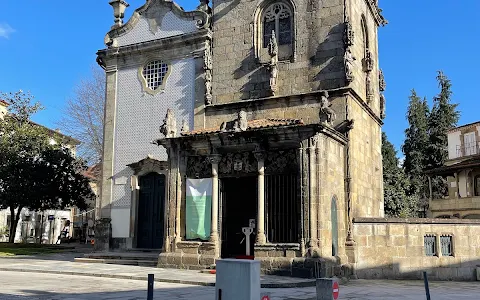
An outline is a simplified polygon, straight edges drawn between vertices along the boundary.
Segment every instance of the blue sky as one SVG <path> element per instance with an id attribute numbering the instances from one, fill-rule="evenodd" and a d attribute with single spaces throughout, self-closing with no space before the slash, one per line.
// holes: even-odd
<path id="1" fill-rule="evenodd" d="M 402 143 L 406 126 L 405 114 L 410 90 L 415 87 L 418 94 L 427 97 L 430 102 L 438 90 L 435 78 L 437 70 L 443 70 L 452 81 L 454 102 L 459 103 L 461 114 L 460 124 L 480 120 L 477 89 L 479 82 L 480 59 L 475 54 L 480 46 L 480 0 L 451 1 L 447 0 L 411 0 L 393 1 L 379 0 L 389 24 L 379 30 L 380 65 L 384 72 L 387 84 L 385 95 L 387 100 L 387 116 L 383 129 L 398 149 Z M 79 80 L 89 75 L 90 67 L 95 64 L 96 50 L 104 48 L 103 39 L 113 22 L 113 14 L 107 0 L 60 1 L 2 0 L 0 12 L 0 91 L 8 92 L 21 89 L 30 91 L 47 109 L 34 117 L 35 121 L 53 128 L 60 117 L 65 100 L 71 96 L 73 88 Z M 143 4 L 146 0 L 129 0 L 130 6 L 127 10 L 127 19 L 135 9 Z M 198 6 L 198 0 L 178 0 L 178 4 L 189 10 Z"/>

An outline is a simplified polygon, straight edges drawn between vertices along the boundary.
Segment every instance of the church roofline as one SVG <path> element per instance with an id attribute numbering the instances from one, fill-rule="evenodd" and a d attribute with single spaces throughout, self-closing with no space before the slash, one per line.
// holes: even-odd
<path id="1" fill-rule="evenodd" d="M 138 22 L 141 16 L 153 5 L 157 2 L 160 2 L 160 4 L 168 8 L 179 18 L 195 20 L 197 21 L 197 29 L 204 29 L 209 27 L 210 17 L 208 13 L 204 11 L 200 10 L 186 11 L 173 1 L 159 0 L 147 0 L 145 4 L 135 10 L 133 14 L 128 21 L 124 24 L 120 26 L 113 26 L 111 30 L 106 34 L 104 41 L 105 45 L 111 48 L 113 39 L 123 35 L 130 31 Z"/>

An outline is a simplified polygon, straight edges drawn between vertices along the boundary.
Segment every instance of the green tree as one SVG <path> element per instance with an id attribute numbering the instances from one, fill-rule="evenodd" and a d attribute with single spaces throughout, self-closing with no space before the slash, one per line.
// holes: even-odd
<path id="1" fill-rule="evenodd" d="M 427 202 L 429 194 L 428 178 L 423 174 L 427 164 L 426 155 L 429 142 L 428 125 L 429 108 L 425 98 L 422 100 L 417 94 L 415 90 L 411 90 L 410 100 L 406 116 L 410 126 L 405 131 L 405 140 L 402 149 L 405 159 L 403 163 L 403 168 L 406 175 L 410 182 L 410 189 L 407 195 L 416 197 L 419 201 L 418 206 L 423 207 Z"/>
<path id="2" fill-rule="evenodd" d="M 407 193 L 410 188 L 409 182 L 399 164 L 399 160 L 396 154 L 396 151 L 393 145 L 389 142 L 385 133 L 382 133 L 382 145 L 383 167 L 384 195 L 384 206 L 385 214 L 389 217 L 408 217 L 415 216 L 416 212 L 416 198 L 407 194 Z"/>
<path id="3" fill-rule="evenodd" d="M 426 154 L 427 168 L 434 168 L 442 166 L 448 157 L 448 143 L 447 132 L 456 126 L 460 115 L 457 109 L 458 104 L 451 104 L 451 97 L 452 93 L 451 88 L 451 82 L 443 72 L 439 71 L 437 76 L 437 80 L 440 88 L 440 93 L 433 99 L 434 101 L 432 109 L 428 119 L 429 135 L 429 143 Z M 432 190 L 434 198 L 439 198 L 447 193 L 447 183 L 444 177 L 437 176 L 432 178 Z"/>
<path id="4" fill-rule="evenodd" d="M 21 91 L 15 93 L 3 94 L 3 98 L 9 102 L 10 113 L 0 120 L 0 209 L 11 209 L 10 243 L 14 241 L 15 234 L 21 211 L 24 207 L 32 210 L 61 209 L 75 205 L 81 209 L 86 209 L 86 201 L 95 197 L 87 181 L 80 173 L 84 168 L 83 163 L 72 156 L 69 150 L 63 147 L 60 136 L 52 137 L 60 143 L 55 145 L 49 142 L 51 137 L 45 128 L 30 121 L 32 115 L 42 109 L 41 105 L 37 102 L 32 103 L 34 98 L 29 94 Z"/>

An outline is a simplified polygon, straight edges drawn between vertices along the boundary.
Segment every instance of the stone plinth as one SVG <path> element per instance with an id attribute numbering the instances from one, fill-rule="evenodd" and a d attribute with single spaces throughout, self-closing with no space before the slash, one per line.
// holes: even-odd
<path id="1" fill-rule="evenodd" d="M 227 259 L 217 260 L 216 269 L 216 300 L 228 299 L 229 300 L 256 300 L 260 299 L 260 262 L 253 260 Z"/>

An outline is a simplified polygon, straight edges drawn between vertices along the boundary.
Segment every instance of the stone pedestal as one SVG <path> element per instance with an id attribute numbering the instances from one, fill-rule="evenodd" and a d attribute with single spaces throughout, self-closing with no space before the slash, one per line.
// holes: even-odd
<path id="1" fill-rule="evenodd" d="M 215 300 L 256 300 L 260 299 L 260 262 L 255 260 L 227 259 L 223 259 L 221 260 L 217 260 L 216 265 L 216 293 Z"/>
<path id="2" fill-rule="evenodd" d="M 112 234 L 111 223 L 111 219 L 109 218 L 102 218 L 98 220 L 97 219 L 95 226 L 95 251 L 97 251 L 108 252 L 110 248 L 110 242 Z"/>

